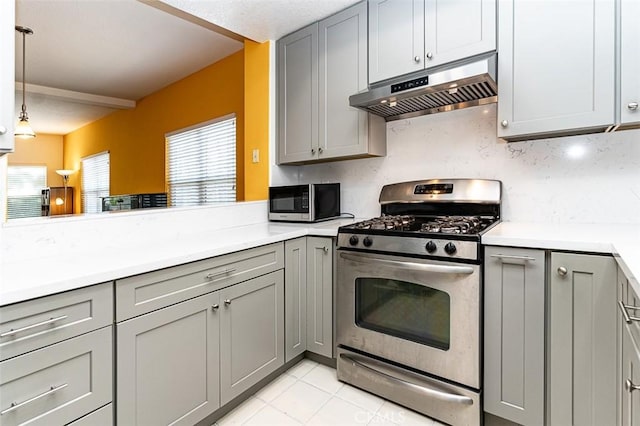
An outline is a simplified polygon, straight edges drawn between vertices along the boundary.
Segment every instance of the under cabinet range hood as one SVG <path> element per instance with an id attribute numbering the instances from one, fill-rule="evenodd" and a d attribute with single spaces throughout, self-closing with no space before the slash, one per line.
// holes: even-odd
<path id="1" fill-rule="evenodd" d="M 391 121 L 497 102 L 497 89 L 496 78 L 497 58 L 495 53 L 480 59 L 434 70 L 425 70 L 411 75 L 402 80 L 397 79 L 383 85 L 371 86 L 368 91 L 350 96 L 349 101 L 351 106 L 359 108 L 382 117 L 387 121 Z"/>

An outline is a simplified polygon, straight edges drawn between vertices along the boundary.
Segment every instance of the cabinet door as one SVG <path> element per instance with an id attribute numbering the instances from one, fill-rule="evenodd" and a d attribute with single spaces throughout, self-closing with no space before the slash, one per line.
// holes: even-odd
<path id="1" fill-rule="evenodd" d="M 318 25 L 315 23 L 279 40 L 277 44 L 278 90 L 278 159 L 281 164 L 305 161 L 317 158 L 318 136 Z"/>
<path id="2" fill-rule="evenodd" d="M 625 396 L 623 392 L 625 379 L 623 377 L 623 344 L 625 329 L 625 321 L 622 313 L 619 309 L 617 312 L 616 325 L 616 336 L 617 344 L 616 349 L 617 353 L 616 374 L 617 382 L 616 386 L 617 390 L 617 406 L 616 411 L 618 415 L 618 425 L 621 421 L 621 417 L 623 400 Z M 617 273 L 616 300 L 624 304 L 628 304 L 627 297 L 628 281 L 623 271 L 618 266 Z"/>
<path id="3" fill-rule="evenodd" d="M 425 55 L 426 67 L 436 66 L 495 50 L 496 46 L 496 0 L 425 0 Z"/>
<path id="4" fill-rule="evenodd" d="M 369 0 L 369 38 L 369 84 L 424 69 L 424 0 Z"/>
<path id="5" fill-rule="evenodd" d="M 307 265 L 308 269 L 307 274 L 307 350 L 331 358 L 333 354 L 333 244 L 332 238 L 320 237 L 307 237 L 307 254 L 308 258 Z"/>
<path id="6" fill-rule="evenodd" d="M 307 345 L 306 337 L 307 329 L 306 323 L 307 317 L 307 274 L 306 237 L 285 241 L 285 361 L 287 362 L 299 355 L 305 352 Z"/>
<path id="7" fill-rule="evenodd" d="M 281 270 L 220 290 L 221 310 L 220 337 L 220 370 L 221 404 L 225 404 L 252 386 L 284 364 L 284 272 Z"/>
<path id="8" fill-rule="evenodd" d="M 0 155 L 7 152 L 13 152 L 14 148 L 14 122 L 18 120 L 14 112 L 15 82 L 15 71 L 14 67 L 15 57 L 15 31 L 14 27 L 15 13 L 15 1 L 3 1 L 0 5 L 0 62 L 3 66 L 0 66 Z"/>
<path id="9" fill-rule="evenodd" d="M 117 423 L 123 425 L 193 425 L 219 407 L 219 307 L 218 292 L 199 297 L 117 324 Z"/>
<path id="10" fill-rule="evenodd" d="M 319 159 L 325 159 L 362 154 L 367 151 L 367 113 L 349 106 L 349 96 L 367 89 L 367 10 L 366 3 L 361 3 L 319 22 L 319 95 L 320 99 L 319 124 Z"/>
<path id="11" fill-rule="evenodd" d="M 640 385 L 640 352 L 628 328 L 624 327 L 622 338 L 622 354 L 621 391 L 621 426 L 640 426 L 640 391 L 636 390 L 629 386 L 636 386 Z"/>
<path id="12" fill-rule="evenodd" d="M 542 425 L 544 421 L 544 323 L 545 255 L 543 250 L 507 248 L 503 247 L 487 247 L 485 251 L 484 320 L 484 411 L 491 413 L 522 425 Z"/>
<path id="13" fill-rule="evenodd" d="M 502 0 L 499 8 L 498 49 L 499 53 L 498 74 L 498 136 L 513 140 L 585 129 L 603 129 L 614 123 L 615 46 L 615 9 L 614 0 L 582 0 L 558 2 L 552 1 Z"/>
<path id="14" fill-rule="evenodd" d="M 622 124 L 640 123 L 640 31 L 638 31 L 638 24 L 640 21 L 640 3 L 636 0 L 620 0 L 620 20 L 621 34 L 620 38 L 621 48 L 621 82 L 620 86 L 621 94 L 621 120 Z"/>
<path id="15" fill-rule="evenodd" d="M 616 421 L 616 326 L 616 264 L 613 257 L 562 253 L 552 253 L 550 271 L 549 322 L 549 394 L 548 396 L 550 425 L 613 425 Z"/>
<path id="16" fill-rule="evenodd" d="M 66 424 L 110 402 L 113 394 L 112 384 L 113 362 L 112 327 L 110 326 L 0 362 L 0 422 L 3 426 L 24 425 L 41 425 L 45 426 Z"/>

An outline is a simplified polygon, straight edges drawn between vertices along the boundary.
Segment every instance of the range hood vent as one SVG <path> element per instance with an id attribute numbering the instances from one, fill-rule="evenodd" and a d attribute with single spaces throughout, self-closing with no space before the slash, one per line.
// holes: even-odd
<path id="1" fill-rule="evenodd" d="M 351 106 L 359 108 L 382 117 L 387 121 L 397 120 L 496 102 L 497 98 L 496 71 L 496 54 L 468 63 L 459 65 L 434 72 L 427 70 L 413 75 L 408 79 L 397 81 L 377 87 L 371 87 L 369 91 L 353 95 L 349 99 Z"/>

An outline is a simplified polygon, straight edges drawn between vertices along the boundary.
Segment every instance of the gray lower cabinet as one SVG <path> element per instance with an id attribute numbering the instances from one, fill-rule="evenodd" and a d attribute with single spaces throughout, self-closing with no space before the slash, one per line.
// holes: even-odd
<path id="1" fill-rule="evenodd" d="M 219 407 L 219 331 L 220 311 L 219 292 L 214 292 L 180 303 L 117 324 L 117 391 L 116 395 L 117 421 L 119 425 L 193 425 Z"/>
<path id="2" fill-rule="evenodd" d="M 329 358 L 333 357 L 334 346 L 333 333 L 333 239 L 326 237 L 307 237 L 307 350 Z"/>
<path id="3" fill-rule="evenodd" d="M 114 409 L 112 402 L 103 407 L 73 422 L 68 425 L 71 426 L 110 426 L 114 425 L 114 417 L 113 413 Z"/>
<path id="4" fill-rule="evenodd" d="M 220 291 L 220 395 L 222 406 L 230 401 L 284 364 L 284 272 L 279 270 L 224 289 Z"/>
<path id="5" fill-rule="evenodd" d="M 307 332 L 307 272 L 306 237 L 302 237 L 296 239 L 285 241 L 285 255 L 285 358 L 286 363 L 295 357 L 305 352 L 307 348 L 307 340 L 306 336 Z"/>
<path id="6" fill-rule="evenodd" d="M 616 421 L 616 309 L 616 265 L 614 257 L 552 252 L 551 257 L 548 307 L 549 313 L 548 350 L 548 390 L 547 394 L 548 412 L 548 424 L 564 426 L 569 425 L 614 425 Z"/>
<path id="7" fill-rule="evenodd" d="M 522 425 L 542 425 L 544 421 L 544 313 L 545 279 L 545 250 L 526 249 L 502 247 L 487 247 L 485 251 L 484 318 L 484 411 Z"/>
<path id="8" fill-rule="evenodd" d="M 287 241 L 285 245 L 285 344 L 286 362 L 298 355 L 308 351 L 330 358 L 333 356 L 333 248 L 334 242 L 332 238 L 310 236 Z"/>
<path id="9" fill-rule="evenodd" d="M 69 423 L 111 402 L 112 398 L 112 360 L 112 326 L 109 326 L 0 362 L 0 424 L 6 426 L 27 424 L 32 425 L 57 425 Z"/>
<path id="10" fill-rule="evenodd" d="M 640 385 L 640 350 L 638 347 L 639 341 L 635 339 L 628 327 L 623 327 L 621 362 L 622 366 L 621 375 L 622 386 L 621 399 L 620 424 L 623 426 L 640 426 L 640 392 L 633 387 Z"/>

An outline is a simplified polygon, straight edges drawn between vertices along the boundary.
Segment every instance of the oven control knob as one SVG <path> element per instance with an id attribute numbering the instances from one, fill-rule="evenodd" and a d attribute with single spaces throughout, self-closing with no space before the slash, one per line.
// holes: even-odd
<path id="1" fill-rule="evenodd" d="M 363 241 L 364 246 L 367 247 L 371 247 L 372 243 L 373 243 L 372 239 L 368 237 L 365 237 Z"/>
<path id="2" fill-rule="evenodd" d="M 444 249 L 447 254 L 451 255 L 455 254 L 457 250 L 456 246 L 452 243 L 450 242 L 445 245 Z"/>
<path id="3" fill-rule="evenodd" d="M 437 250 L 437 246 L 436 245 L 433 241 L 430 241 L 426 243 L 425 248 L 428 253 L 433 253 Z"/>
<path id="4" fill-rule="evenodd" d="M 357 245 L 359 241 L 359 239 L 356 235 L 352 235 L 349 239 L 349 244 L 353 246 Z"/>

